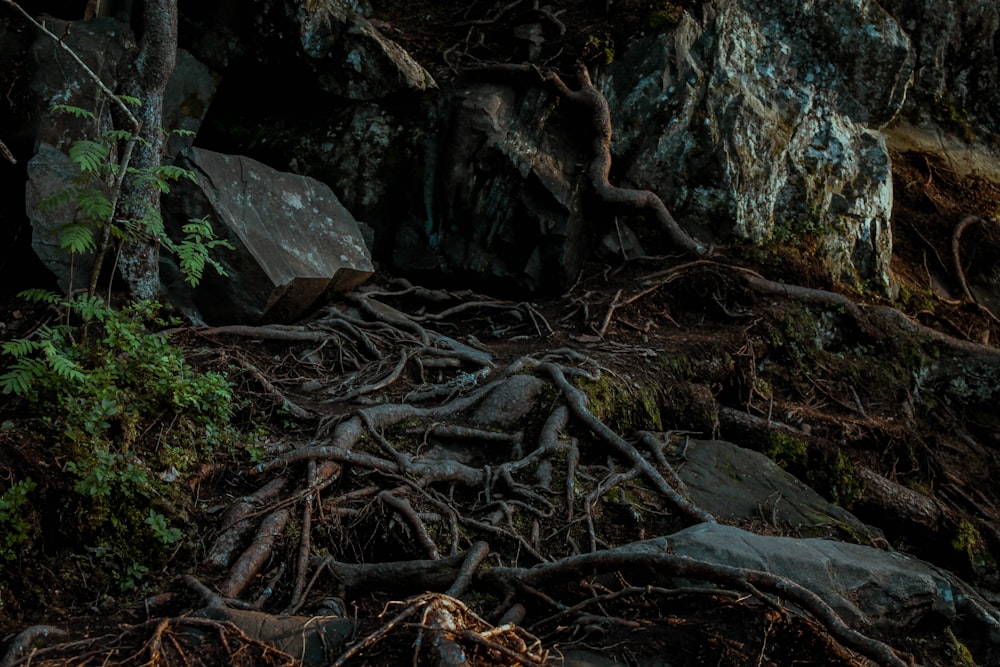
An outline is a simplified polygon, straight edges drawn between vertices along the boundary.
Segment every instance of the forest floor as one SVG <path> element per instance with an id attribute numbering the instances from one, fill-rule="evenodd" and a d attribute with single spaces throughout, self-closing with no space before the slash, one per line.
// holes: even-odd
<path id="1" fill-rule="evenodd" d="M 464 291 L 419 288 L 386 273 L 292 327 L 173 329 L 169 336 L 195 367 L 226 373 L 237 391 L 241 435 L 181 466 L 169 498 L 154 501 L 182 529 L 183 539 L 159 548 L 135 534 L 132 545 L 93 544 L 76 527 L 80 503 L 46 418 L 11 400 L 0 408 L 0 492 L 29 477 L 37 484 L 23 513 L 30 538 L 0 570 L 0 635 L 8 637 L 38 624 L 68 632 L 64 641 L 32 658 L 32 664 L 298 664 L 303 651 L 341 647 L 317 663 L 397 664 L 432 651 L 447 665 L 460 652 L 475 664 L 542 663 L 547 656 L 596 653 L 629 665 L 866 664 L 821 622 L 752 587 L 670 588 L 642 571 L 612 564 L 598 573 L 573 571 L 570 579 L 518 583 L 522 568 L 671 533 L 697 520 L 697 511 L 670 494 L 643 465 L 663 474 L 683 461 L 684 437 L 719 438 L 766 453 L 827 498 L 883 531 L 887 544 L 956 573 L 996 605 L 1000 590 L 995 554 L 1000 554 L 1000 423 L 994 406 L 954 390 L 968 359 L 994 354 L 1000 331 L 997 318 L 962 287 L 989 281 L 1000 254 L 1000 231 L 991 216 L 1000 208 L 1000 186 L 987 180 L 957 175 L 939 155 L 894 152 L 893 268 L 900 294 L 891 304 L 828 282 L 805 238 L 794 245 L 722 248 L 700 261 L 668 255 L 589 266 L 574 287 L 561 297 L 520 302 Z M 938 630 L 878 639 L 925 664 L 960 664 L 953 635 Z M 264 634 L 306 636 L 302 625 L 276 629 L 274 617 L 351 618 L 353 626 L 323 625 L 320 647 L 293 642 L 280 651 L 259 641 Z M 469 37 L 439 30 L 393 32 L 394 14 L 385 12 L 380 27 L 416 54 L 440 54 Z M 11 297 L 2 303 L 0 341 L 24 336 L 52 314 Z M 862 469 L 918 494 L 931 513 L 922 515 L 864 483 Z M 573 27 L 604 49 L 617 35 L 596 10 L 592 22 Z M 802 527 L 776 524 L 763 515 L 739 525 L 755 532 L 799 536 Z M 483 391 L 516 376 L 534 378 L 502 402 Z M 254 637 L 252 623 L 235 615 L 267 612 L 271 626 Z M 415 3 L 407 11 L 445 12 L 447 3 Z M 960 221 L 981 218 L 961 230 L 956 264 L 953 244 Z M 193 609 L 214 609 L 224 619 L 188 616 Z M 907 315 L 906 327 L 886 314 L 886 306 Z M 661 448 L 638 454 L 651 433 Z M 580 389 L 591 398 L 581 410 Z"/>
<path id="2" fill-rule="evenodd" d="M 335 337 L 331 311 L 323 310 L 293 330 L 325 333 L 320 337 L 280 341 L 282 329 L 177 329 L 170 336 L 199 368 L 224 370 L 238 387 L 245 438 L 189 467 L 175 484 L 184 490 L 172 516 L 185 516 L 184 537 L 130 581 L 90 545 L 70 540 L 73 497 L 61 453 L 40 418 L 15 401 L 4 404 L 0 434 L 0 471 L 4 480 L 34 479 L 31 543 L 3 569 L 1 633 L 40 623 L 66 629 L 94 664 L 131 664 L 125 654 L 148 652 L 156 619 L 177 617 L 214 599 L 192 595 L 186 574 L 250 608 L 277 613 L 307 609 L 356 618 L 358 634 L 378 627 L 411 596 L 446 588 L 466 552 L 486 543 L 495 568 L 522 566 L 588 551 L 587 542 L 611 548 L 680 529 L 692 519 L 639 480 L 587 424 L 560 428 L 559 443 L 572 442 L 578 458 L 574 499 L 565 501 L 567 451 L 551 449 L 549 493 L 508 481 L 506 497 L 479 473 L 513 462 L 542 442 L 559 394 L 551 367 L 579 374 L 572 382 L 589 392 L 591 412 L 625 439 L 653 431 L 675 445 L 687 436 L 725 439 L 765 452 L 824 495 L 882 530 L 891 545 L 947 568 L 995 595 L 997 584 L 998 427 L 993 407 L 960 402 L 928 385 L 915 397 L 914 364 L 924 343 L 872 334 L 841 309 L 759 289 L 753 270 L 786 284 L 824 288 L 810 254 L 798 246 L 724 252 L 702 260 L 662 257 L 590 266 L 575 287 L 559 299 L 515 303 L 473 293 L 418 289 L 385 274 L 334 307 L 372 325 L 363 338 Z M 525 623 L 547 650 L 588 649 L 626 661 L 669 650 L 671 665 L 729 664 L 860 664 L 811 619 L 721 591 L 678 593 L 666 604 L 655 596 L 611 596 L 586 620 Z M 998 209 L 1000 190 L 986 181 L 957 178 L 926 155 L 897 154 L 894 269 L 903 296 L 894 304 L 914 320 L 964 342 L 988 343 L 1000 334 L 994 317 L 963 298 L 950 256 L 954 225 L 965 216 Z M 244 581 L 212 562 L 232 506 L 283 478 L 249 515 L 282 524 Z M 477 427 L 468 417 L 481 399 L 456 405 L 496 379 L 519 370 L 547 380 L 523 414 L 510 406 L 490 410 L 515 415 L 503 426 Z M 924 495 L 941 513 L 934 522 L 908 521 L 903 509 L 871 497 L 855 472 L 863 467 Z M 426 600 L 407 622 L 359 654 L 357 665 L 405 660 L 434 600 Z M 633 583 L 620 574 L 565 589 L 554 585 L 525 599 L 529 617 L 537 618 L 552 596 L 573 605 Z M 349 575 L 321 576 L 336 563 L 441 562 L 441 571 L 382 572 L 383 584 L 335 585 Z M 961 240 L 963 267 L 970 282 L 991 266 L 998 248 L 996 229 L 982 224 L 970 226 Z M 953 648 L 941 635 L 922 634 L 883 639 L 931 664 L 948 664 Z M 508 599 L 473 582 L 464 624 L 497 623 Z M 241 650 L 259 664 L 281 664 L 284 658 L 232 630 L 227 644 L 203 664 L 223 664 Z M 23 302 L 7 301 L 4 336 L 21 335 L 49 315 Z M 296 459 L 293 452 L 336 442 L 366 458 Z M 763 516 L 743 527 L 775 534 L 801 535 L 795 526 L 772 525 Z M 364 412 L 373 421 L 351 442 L 339 430 Z M 429 351 L 440 336 L 463 343 L 458 356 Z M 179 651 L 193 651 L 181 625 L 168 627 Z M 624 646 L 607 624 L 619 623 L 634 636 Z M 78 649 L 49 659 L 86 661 Z M 390 304 L 388 319 L 363 304 Z M 960 540 L 962 526 L 974 526 L 974 539 Z M 462 470 L 441 468 L 444 461 L 461 461 Z M 448 529 L 448 512 L 461 523 Z"/>

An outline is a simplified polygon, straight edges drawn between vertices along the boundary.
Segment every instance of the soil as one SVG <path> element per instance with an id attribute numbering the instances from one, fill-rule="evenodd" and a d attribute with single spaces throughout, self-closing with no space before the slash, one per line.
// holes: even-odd
<path id="1" fill-rule="evenodd" d="M 934 154 L 895 152 L 892 262 L 900 296 L 891 304 L 828 282 L 803 243 L 759 249 L 723 248 L 702 261 L 660 255 L 620 264 L 592 263 L 567 295 L 528 304 L 504 301 L 471 292 L 416 292 L 391 275 L 376 275 L 366 294 L 411 317 L 411 325 L 366 329 L 381 358 L 372 357 L 346 334 L 330 345 L 274 339 L 272 331 L 172 329 L 170 337 L 197 367 L 227 372 L 241 400 L 242 440 L 216 450 L 183 471 L 168 507 L 186 520 L 182 542 L 149 557 L 149 570 L 131 588 L 109 571 L 97 545 L 72 539 L 78 509 L 56 433 L 21 401 L 6 401 L 0 411 L 0 491 L 29 476 L 37 485 L 24 512 L 32 539 L 0 571 L 0 636 L 40 623 L 66 628 L 75 643 L 32 664 L 137 664 L 154 659 L 151 637 L 159 626 L 167 664 L 256 664 L 294 664 L 234 630 L 221 643 L 199 644 L 173 625 L 165 629 L 150 619 L 177 618 L 208 601 L 178 579 L 188 573 L 218 592 L 232 581 L 232 573 L 205 565 L 228 507 L 269 479 L 288 475 L 288 488 L 256 512 L 292 510 L 284 529 L 243 588 L 232 596 L 271 611 L 336 609 L 357 620 L 359 638 L 383 626 L 402 600 L 426 592 L 418 584 L 344 590 L 326 576 L 311 582 L 295 604 L 296 565 L 304 534 L 309 534 L 310 575 L 322 573 L 321 559 L 365 563 L 429 559 L 418 530 L 375 498 L 389 490 L 422 516 L 437 549 L 450 545 L 443 498 L 454 513 L 481 517 L 491 499 L 452 482 L 422 496 L 414 479 L 354 460 L 309 504 L 296 494 L 315 471 L 295 461 L 257 475 L 258 466 L 320 441 L 327 442 L 362 407 L 409 404 L 415 392 L 453 385 L 434 405 L 441 406 L 474 392 L 476 364 L 436 367 L 414 352 L 397 378 L 371 390 L 391 375 L 414 323 L 492 354 L 496 368 L 476 381 L 486 383 L 521 358 L 543 359 L 557 350 L 575 350 L 560 357 L 586 370 L 594 361 L 610 385 L 591 384 L 591 411 L 625 439 L 643 431 L 685 433 L 724 438 L 767 453 L 824 495 L 882 530 L 889 544 L 957 573 L 995 603 L 1000 600 L 998 492 L 1000 425 L 992 406 L 957 400 L 944 383 L 916 389 L 913 373 L 938 347 L 917 335 L 874 337 L 846 311 L 754 289 L 746 270 L 783 283 L 834 291 L 864 306 L 890 305 L 921 324 L 961 341 L 994 346 L 1000 335 L 996 314 L 966 299 L 952 257 L 953 231 L 965 216 L 989 216 L 1000 207 L 1000 186 L 983 178 L 957 176 Z M 551 654 L 590 651 L 631 664 L 655 655 L 672 665 L 865 665 L 864 658 L 843 649 L 822 624 L 769 598 L 710 588 L 637 594 L 595 605 L 591 615 L 548 621 L 559 609 L 629 586 L 648 584 L 639 573 L 616 573 L 516 594 L 528 611 L 523 625 Z M 691 522 L 647 485 L 622 479 L 620 497 L 605 489 L 593 506 L 590 529 L 552 494 L 552 515 L 515 512 L 503 532 L 469 524 L 460 528 L 459 552 L 488 540 L 491 565 L 531 565 L 530 547 L 555 560 L 585 549 L 588 537 L 608 547 L 671 532 Z M 520 18 L 476 2 L 466 7 L 473 25 L 457 28 L 453 3 L 374 3 L 380 27 L 444 78 L 450 60 L 495 58 L 510 45 L 493 36 L 509 32 Z M 412 416 L 377 427 L 355 444 L 358 454 L 391 458 L 379 434 L 399 452 L 414 457 L 437 447 L 471 466 L 501 466 L 508 454 L 482 459 L 432 429 L 466 421 L 464 415 Z M 627 26 L 651 19 L 646 3 L 626 3 L 610 22 L 599 3 L 580 3 L 564 42 L 595 59 L 627 38 Z M 879 639 L 926 664 L 960 664 L 962 643 L 943 628 Z M 941 518 L 929 523 L 866 493 L 856 471 L 866 469 L 931 499 Z M 411 660 L 426 617 L 412 616 L 348 664 L 389 664 Z M 961 260 L 969 283 L 989 274 L 1000 252 L 996 223 L 971 225 L 961 238 Z M 579 424 L 566 431 L 579 442 L 582 491 L 629 469 Z M 10 295 L 0 305 L 0 340 L 19 339 L 55 315 Z M 547 382 L 539 408 L 509 427 L 526 443 L 538 442 L 559 393 Z M 473 613 L 494 624 L 509 605 L 502 592 L 474 585 L 463 599 Z M 511 657 L 481 643 L 471 663 L 500 663 Z M 346 298 L 331 305 L 365 320 L 357 298 Z M 757 521 L 752 529 L 795 535 L 798 528 Z M 322 309 L 300 325 L 313 328 L 336 319 Z M 971 637 L 958 638 L 976 655 L 998 657 Z M 751 416 L 758 429 L 732 421 L 727 410 Z M 537 510 L 543 502 L 526 494 L 514 499 Z M 350 400 L 337 400 L 360 387 L 370 390 Z M 552 489 L 567 482 L 556 467 Z M 447 306 L 480 304 L 448 315 Z"/>

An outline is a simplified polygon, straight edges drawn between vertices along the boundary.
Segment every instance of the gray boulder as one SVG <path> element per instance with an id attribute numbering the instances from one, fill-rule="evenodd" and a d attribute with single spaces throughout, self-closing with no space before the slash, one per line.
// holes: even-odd
<path id="1" fill-rule="evenodd" d="M 174 234 L 188 219 L 206 217 L 212 222 L 217 235 L 230 241 L 237 249 L 217 252 L 214 257 L 225 267 L 228 277 L 219 277 L 208 268 L 203 281 L 194 291 L 188 288 L 174 265 L 167 264 L 161 267 L 161 277 L 173 301 L 200 313 L 205 320 L 214 323 L 244 323 L 291 320 L 300 316 L 328 291 L 352 289 L 367 279 L 374 271 L 359 225 L 327 186 L 311 178 L 277 171 L 247 157 L 226 155 L 193 148 L 183 154 L 177 164 L 196 172 L 197 184 L 180 183 L 165 205 L 168 228 Z"/>
<path id="2" fill-rule="evenodd" d="M 687 439 L 684 448 L 684 463 L 678 467 L 678 473 L 694 502 L 721 520 L 740 521 L 763 521 L 779 530 L 790 529 L 801 535 L 818 536 L 849 536 L 863 540 L 881 536 L 844 509 L 827 501 L 800 480 L 782 469 L 765 455 L 724 441 Z"/>
<path id="3" fill-rule="evenodd" d="M 916 628 L 942 627 L 957 622 L 967 623 L 979 631 L 985 630 L 995 636 L 998 627 L 996 613 L 951 575 L 929 564 L 899 552 L 882 551 L 876 548 L 816 538 L 793 538 L 757 535 L 732 526 L 705 523 L 697 525 L 669 536 L 632 544 L 621 548 L 631 551 L 675 554 L 711 563 L 763 571 L 787 578 L 814 592 L 836 611 L 847 624 L 862 631 L 873 628 L 886 632 L 911 631 Z M 967 614 L 968 618 L 960 619 L 958 614 Z"/>
<path id="4" fill-rule="evenodd" d="M 795 0 L 712 0 L 684 13 L 675 30 L 645 39 L 603 71 L 599 81 L 611 105 L 615 134 L 612 148 L 623 184 L 655 190 L 688 228 L 703 230 L 718 241 L 780 242 L 804 233 L 814 234 L 831 278 L 885 292 L 890 290 L 890 277 L 892 184 L 890 162 L 881 128 L 899 112 L 914 65 L 909 40 L 896 23 L 873 0 L 822 0 L 806 3 Z"/>

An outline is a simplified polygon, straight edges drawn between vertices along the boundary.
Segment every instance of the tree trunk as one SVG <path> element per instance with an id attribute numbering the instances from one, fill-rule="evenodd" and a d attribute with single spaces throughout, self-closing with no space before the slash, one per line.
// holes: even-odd
<path id="1" fill-rule="evenodd" d="M 161 165 L 164 142 L 162 114 L 164 90 L 175 66 L 177 38 L 177 0 L 146 0 L 142 3 L 143 23 L 138 52 L 123 86 L 123 93 L 139 99 L 142 103 L 135 113 L 141 124 L 140 139 L 130 165 L 141 174 L 147 174 Z M 131 297 L 137 299 L 155 299 L 159 293 L 159 267 L 160 191 L 146 178 L 131 176 L 125 179 L 118 216 L 128 222 L 133 232 L 121 245 L 120 270 Z"/>

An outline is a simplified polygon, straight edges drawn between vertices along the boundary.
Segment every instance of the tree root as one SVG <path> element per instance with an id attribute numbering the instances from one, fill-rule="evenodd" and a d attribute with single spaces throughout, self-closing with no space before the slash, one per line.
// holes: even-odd
<path id="1" fill-rule="evenodd" d="M 522 586 L 538 587 L 587 576 L 595 572 L 633 571 L 638 567 L 650 568 L 660 576 L 664 575 L 709 581 L 715 584 L 749 590 L 759 589 L 790 601 L 820 621 L 829 633 L 842 644 L 888 667 L 907 667 L 907 662 L 903 660 L 886 644 L 868 637 L 847 626 L 837 613 L 815 594 L 789 579 L 765 572 L 704 562 L 681 556 L 633 552 L 627 547 L 564 558 L 554 563 L 544 563 L 528 569 L 498 566 L 481 575 L 484 580 L 504 589 L 516 589 Z"/>

